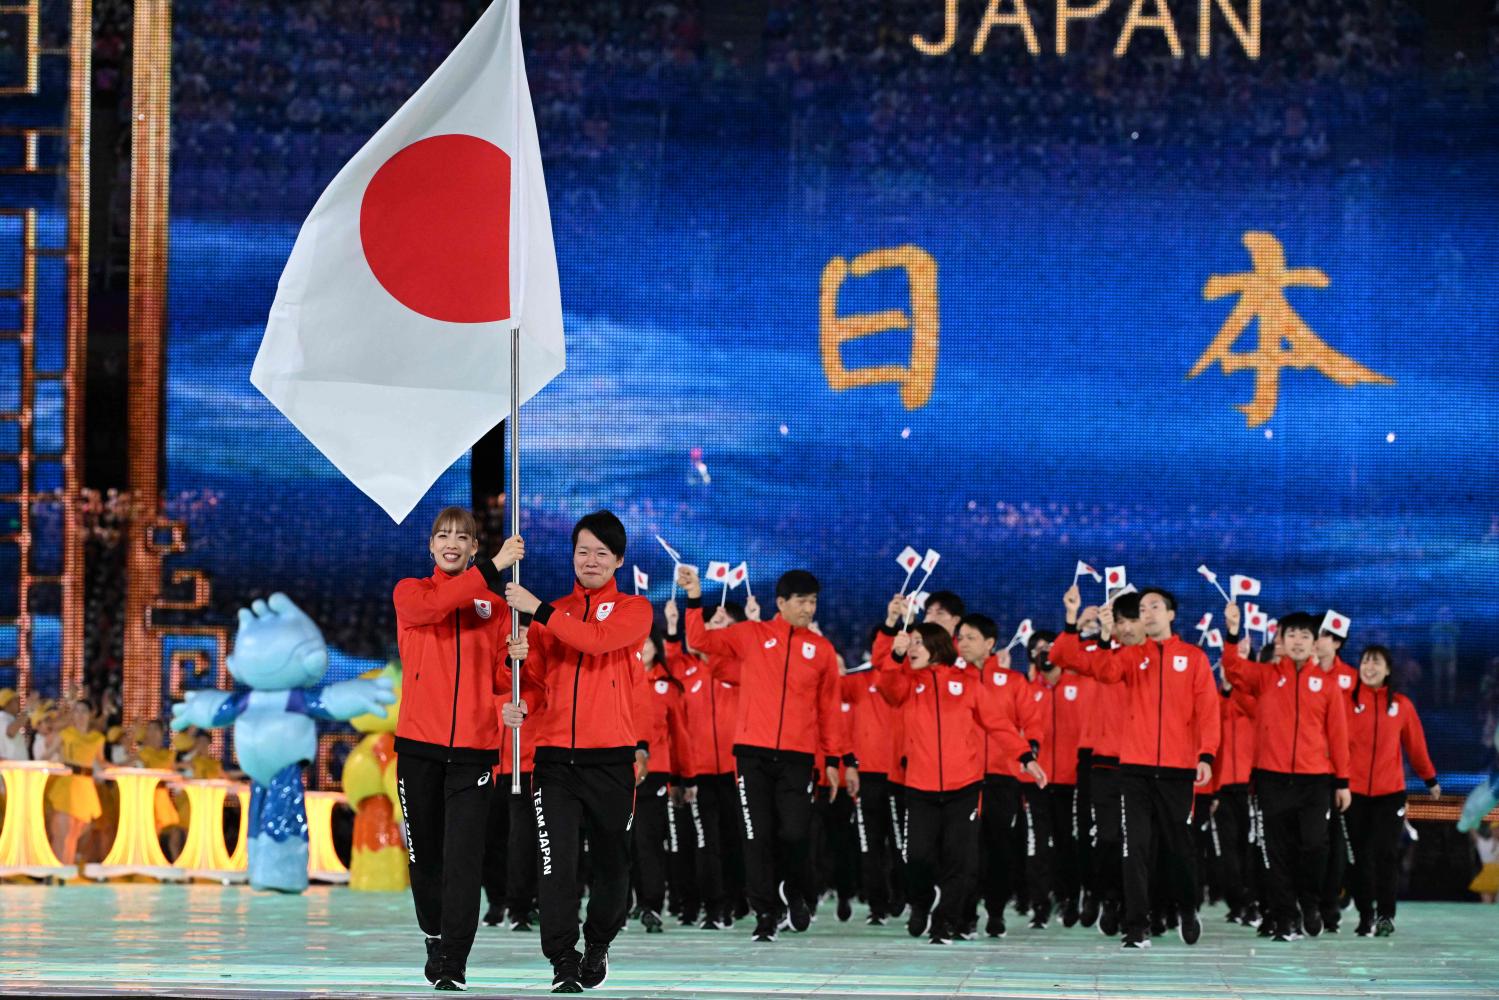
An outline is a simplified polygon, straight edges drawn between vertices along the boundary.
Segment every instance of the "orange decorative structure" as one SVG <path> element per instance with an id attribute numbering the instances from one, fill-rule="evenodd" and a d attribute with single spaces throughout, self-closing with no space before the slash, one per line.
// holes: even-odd
<path id="1" fill-rule="evenodd" d="M 7 805 L 0 832 L 0 878 L 29 877 L 33 878 L 66 877 L 76 874 L 76 867 L 62 865 L 51 848 L 45 825 L 44 800 L 46 785 L 50 777 L 71 774 L 70 769 L 60 764 L 44 761 L 0 760 L 0 777 L 5 783 Z"/>
<path id="2" fill-rule="evenodd" d="M 173 866 L 189 878 L 213 880 L 225 883 L 246 881 L 247 875 L 243 869 L 237 870 L 225 844 L 223 833 L 223 816 L 226 797 L 230 791 L 243 788 L 241 783 L 225 780 L 198 779 L 179 782 L 189 801 L 189 826 L 183 849 Z"/>
<path id="3" fill-rule="evenodd" d="M 362 715 L 349 720 L 356 730 L 367 734 L 347 757 L 342 770 L 342 786 L 355 813 L 350 866 L 350 888 L 363 891 L 404 891 L 409 885 L 408 862 L 400 824 L 399 800 L 395 788 L 396 758 L 393 734 L 399 717 L 401 684 L 399 664 L 390 663 L 385 668 L 360 675 L 367 679 L 385 675 L 392 679 L 398 701 L 387 708 L 386 716 Z"/>
<path id="4" fill-rule="evenodd" d="M 120 806 L 118 829 L 113 846 L 103 862 L 88 864 L 84 869 L 84 876 L 98 880 L 129 876 L 142 876 L 163 880 L 181 880 L 186 874 L 169 863 L 160 846 L 155 825 L 154 796 L 156 787 L 163 781 L 176 781 L 179 777 L 174 771 L 121 767 L 111 767 L 98 772 L 100 777 L 115 782 L 119 792 Z"/>
<path id="5" fill-rule="evenodd" d="M 309 840 L 308 871 L 308 880 L 332 883 L 347 883 L 350 879 L 349 871 L 338 857 L 333 844 L 331 826 L 331 817 L 334 806 L 348 801 L 342 793 L 309 791 L 305 796 Z"/>
<path id="6" fill-rule="evenodd" d="M 235 791 L 239 804 L 239 821 L 238 834 L 235 847 L 229 858 L 230 867 L 235 873 L 248 873 L 248 840 L 250 789 L 246 783 L 235 783 Z"/>

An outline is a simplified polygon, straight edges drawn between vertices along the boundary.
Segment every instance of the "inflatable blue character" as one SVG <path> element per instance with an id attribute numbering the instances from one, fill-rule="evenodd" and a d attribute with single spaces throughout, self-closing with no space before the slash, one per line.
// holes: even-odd
<path id="1" fill-rule="evenodd" d="M 276 593 L 239 611 L 236 642 L 227 664 L 232 677 L 250 690 L 231 693 L 214 690 L 188 691 L 186 701 L 173 705 L 172 729 L 233 727 L 235 752 L 242 767 L 252 780 L 248 834 L 249 883 L 255 888 L 300 893 L 307 887 L 308 839 L 301 765 L 315 759 L 317 750 L 316 720 L 346 720 L 365 713 L 381 716 L 395 699 L 390 678 L 348 681 L 317 688 L 329 665 L 328 650 L 320 629 L 285 594 Z"/>
<path id="2" fill-rule="evenodd" d="M 1495 766 L 1485 778 L 1481 779 L 1467 797 L 1457 828 L 1460 832 L 1467 833 L 1475 829 L 1499 803 L 1499 762 Z M 1493 740 L 1495 749 L 1499 752 L 1499 728 L 1496 729 Z"/>

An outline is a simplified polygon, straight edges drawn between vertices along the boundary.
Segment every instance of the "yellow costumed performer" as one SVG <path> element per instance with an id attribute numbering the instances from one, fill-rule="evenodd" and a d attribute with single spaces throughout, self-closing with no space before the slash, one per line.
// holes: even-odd
<path id="1" fill-rule="evenodd" d="M 404 891 L 408 886 L 407 856 L 401 833 L 401 816 L 396 783 L 396 758 L 393 735 L 399 716 L 401 688 L 401 672 L 398 664 L 392 663 L 380 670 L 372 670 L 360 676 L 365 679 L 388 677 L 393 683 L 397 701 L 388 707 L 384 719 L 367 713 L 349 720 L 356 730 L 368 734 L 347 757 L 342 774 L 342 786 L 355 813 L 350 866 L 350 888 L 365 891 Z"/>

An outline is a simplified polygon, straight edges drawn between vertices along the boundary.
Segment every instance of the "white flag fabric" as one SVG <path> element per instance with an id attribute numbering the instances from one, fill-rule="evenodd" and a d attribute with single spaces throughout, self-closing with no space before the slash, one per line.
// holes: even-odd
<path id="1" fill-rule="evenodd" d="M 528 400 L 565 368 L 565 346 L 556 258 L 538 140 L 520 43 L 518 0 L 496 0 L 439 68 L 338 173 L 305 219 L 281 278 L 250 380 L 340 471 L 399 523 L 450 465 L 510 412 L 510 334 L 512 326 L 521 328 L 520 401 Z"/>

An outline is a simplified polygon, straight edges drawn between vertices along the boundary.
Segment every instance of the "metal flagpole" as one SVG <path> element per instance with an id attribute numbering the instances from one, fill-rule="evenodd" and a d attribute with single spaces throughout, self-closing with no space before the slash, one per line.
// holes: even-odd
<path id="1" fill-rule="evenodd" d="M 519 452 L 520 384 L 519 374 L 520 330 L 518 325 L 511 329 L 510 356 L 510 379 L 511 409 L 509 429 L 510 447 L 509 494 L 510 536 L 520 535 L 520 456 Z M 521 794 L 521 733 L 518 727 L 512 730 L 512 771 L 511 794 Z M 521 702 L 521 663 L 511 659 L 512 705 Z M 511 612 L 511 636 L 518 636 L 520 632 L 520 614 L 512 605 Z M 518 560 L 512 567 L 512 582 L 520 586 L 520 564 Z"/>

